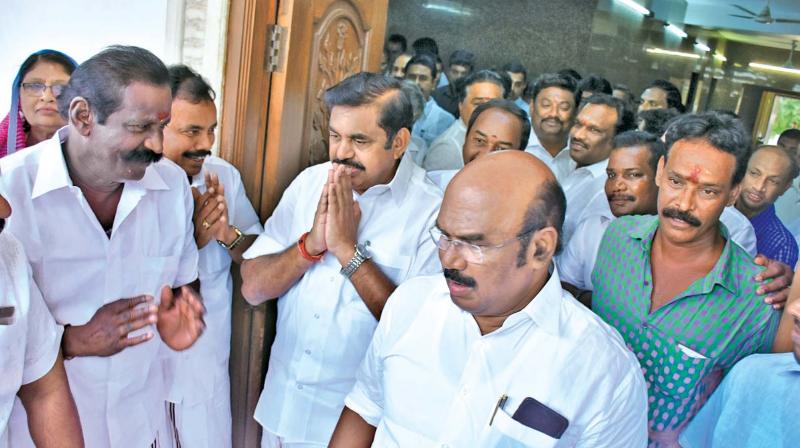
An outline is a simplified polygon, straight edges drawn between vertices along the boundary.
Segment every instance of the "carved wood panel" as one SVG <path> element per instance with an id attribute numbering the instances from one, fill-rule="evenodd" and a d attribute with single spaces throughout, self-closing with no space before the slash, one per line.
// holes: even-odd
<path id="1" fill-rule="evenodd" d="M 329 160 L 328 147 L 328 116 L 323 97 L 326 90 L 350 75 L 367 69 L 367 44 L 370 38 L 371 31 L 365 26 L 363 18 L 357 9 L 347 1 L 336 1 L 330 5 L 323 16 L 314 24 L 308 92 L 305 125 L 305 132 L 303 148 L 307 148 L 306 165 L 312 165 Z"/>

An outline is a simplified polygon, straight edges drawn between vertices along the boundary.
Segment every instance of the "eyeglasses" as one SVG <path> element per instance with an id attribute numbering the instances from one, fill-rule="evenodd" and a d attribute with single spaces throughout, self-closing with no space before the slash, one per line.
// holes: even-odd
<path id="1" fill-rule="evenodd" d="M 22 83 L 22 87 L 25 93 L 30 95 L 37 96 L 43 96 L 46 89 L 49 88 L 54 96 L 57 97 L 62 93 L 66 86 L 66 84 L 55 84 L 49 85 L 44 83 L 36 82 L 31 83 Z"/>
<path id="2" fill-rule="evenodd" d="M 485 252 L 489 250 L 501 248 L 532 233 L 538 229 L 531 229 L 510 239 L 506 240 L 494 245 L 468 243 L 461 240 L 451 238 L 443 234 L 438 227 L 434 226 L 429 231 L 431 237 L 438 249 L 445 252 L 453 248 L 459 251 L 461 255 L 468 263 L 477 264 L 482 264 L 485 260 Z"/>

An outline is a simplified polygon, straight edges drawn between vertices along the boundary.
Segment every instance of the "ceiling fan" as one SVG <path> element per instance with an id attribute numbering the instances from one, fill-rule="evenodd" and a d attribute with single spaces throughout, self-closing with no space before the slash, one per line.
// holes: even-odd
<path id="1" fill-rule="evenodd" d="M 772 16 L 770 8 L 770 0 L 767 0 L 767 3 L 760 13 L 756 13 L 751 10 L 740 5 L 733 4 L 732 6 L 748 14 L 749 15 L 733 14 L 728 14 L 731 16 L 753 20 L 761 24 L 784 23 L 795 23 L 800 24 L 800 20 L 796 19 L 777 18 Z"/>

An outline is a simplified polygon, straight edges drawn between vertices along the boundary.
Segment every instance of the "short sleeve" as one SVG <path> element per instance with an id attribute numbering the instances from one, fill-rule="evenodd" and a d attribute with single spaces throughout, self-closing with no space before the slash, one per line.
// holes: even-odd
<path id="1" fill-rule="evenodd" d="M 60 350 L 60 344 L 63 331 L 63 327 L 57 325 L 46 305 L 39 289 L 33 279 L 29 267 L 27 271 L 30 295 L 30 304 L 27 319 L 27 331 L 24 366 L 22 380 L 22 384 L 29 384 L 41 378 L 51 370 L 56 360 Z"/>
<path id="2" fill-rule="evenodd" d="M 407 278 L 433 274 L 441 272 L 442 268 L 438 253 L 438 249 L 429 234 L 428 230 L 435 224 L 435 220 L 438 213 L 438 208 L 436 208 L 427 219 L 427 222 L 419 238 L 417 245 L 417 249 Z"/>
<path id="3" fill-rule="evenodd" d="M 385 312 L 377 327 L 365 356 L 356 373 L 356 380 L 351 392 L 345 397 L 345 405 L 350 409 L 358 414 L 370 425 L 377 427 L 383 416 L 384 403 L 383 384 L 382 378 L 383 374 L 382 346 L 384 339 L 384 335 L 390 316 Z"/>
<path id="4" fill-rule="evenodd" d="M 190 283 L 198 278 L 198 269 L 199 255 L 196 243 L 194 237 L 193 214 L 194 208 L 194 202 L 188 182 L 181 183 L 183 190 L 183 199 L 185 211 L 185 230 L 183 248 L 180 257 L 179 265 L 176 277 L 173 285 L 177 287 Z"/>
<path id="5" fill-rule="evenodd" d="M 586 264 L 585 254 L 581 254 L 581 246 L 582 240 L 586 238 L 587 224 L 584 220 L 578 227 L 575 233 L 561 253 L 556 259 L 556 263 L 560 279 L 564 282 L 583 290 L 589 289 L 584 281 L 585 276 Z"/>
<path id="6" fill-rule="evenodd" d="M 301 235 L 292 233 L 295 209 L 302 197 L 301 192 L 304 181 L 310 180 L 307 169 L 293 181 L 285 191 L 278 205 L 271 216 L 267 220 L 264 225 L 264 230 L 250 247 L 242 256 L 246 259 L 252 259 L 264 255 L 276 253 L 282 251 L 295 242 Z M 303 207 L 310 204 L 298 204 Z M 313 207 L 316 209 L 316 202 Z"/>

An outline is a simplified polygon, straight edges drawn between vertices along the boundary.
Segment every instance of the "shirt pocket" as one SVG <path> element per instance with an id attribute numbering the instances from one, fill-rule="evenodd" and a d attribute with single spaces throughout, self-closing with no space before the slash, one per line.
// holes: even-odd
<path id="1" fill-rule="evenodd" d="M 539 431 L 528 427 L 512 418 L 507 412 L 502 409 L 497 409 L 492 422 L 488 436 L 490 439 L 480 446 L 490 446 L 498 448 L 525 447 L 550 448 L 558 446 L 560 439 L 555 439 Z"/>
<path id="2" fill-rule="evenodd" d="M 715 363 L 713 353 L 704 351 L 686 343 L 662 336 L 655 336 L 649 346 L 645 350 L 645 365 L 647 369 L 646 378 L 651 384 L 657 395 L 668 396 L 681 401 L 691 399 L 694 395 L 698 384 L 709 372 Z"/>

